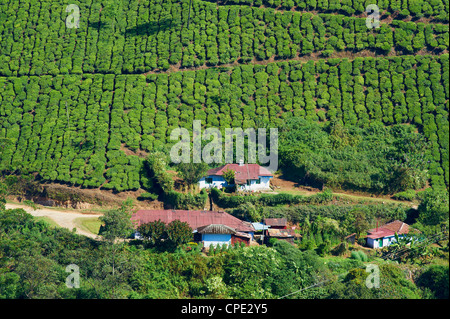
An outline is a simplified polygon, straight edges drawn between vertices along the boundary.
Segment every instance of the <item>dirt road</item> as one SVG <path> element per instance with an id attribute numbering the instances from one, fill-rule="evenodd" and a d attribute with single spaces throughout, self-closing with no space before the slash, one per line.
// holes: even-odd
<path id="1" fill-rule="evenodd" d="M 59 210 L 51 208 L 43 208 L 36 210 L 28 206 L 19 204 L 11 204 L 7 203 L 6 206 L 7 209 L 11 209 L 22 208 L 28 213 L 34 216 L 44 216 L 49 218 L 56 222 L 60 226 L 71 230 L 75 228 L 77 233 L 83 235 L 93 238 L 96 238 L 96 235 L 85 230 L 80 228 L 80 227 L 75 221 L 75 219 L 82 218 L 89 218 L 103 216 L 100 214 L 85 214 L 74 211 L 68 210 Z"/>

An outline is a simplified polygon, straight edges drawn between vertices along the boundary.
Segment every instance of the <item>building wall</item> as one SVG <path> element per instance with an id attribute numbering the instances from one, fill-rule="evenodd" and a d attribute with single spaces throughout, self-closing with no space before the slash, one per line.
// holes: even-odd
<path id="1" fill-rule="evenodd" d="M 396 242 L 395 236 L 389 236 L 391 237 L 386 237 L 382 238 L 382 246 L 380 247 L 379 243 L 379 239 L 377 239 L 367 238 L 367 245 L 372 248 L 380 248 L 388 246 L 395 242 Z M 402 237 L 402 235 L 398 236 L 401 237 Z"/>
<path id="2" fill-rule="evenodd" d="M 256 180 L 251 180 L 250 185 L 244 185 L 240 186 L 241 190 L 266 190 L 270 189 L 270 179 L 273 177 L 267 176 L 261 176 L 260 179 L 261 179 L 261 183 L 260 184 L 256 184 Z M 212 184 L 206 184 L 206 177 L 202 177 L 199 181 L 198 184 L 200 189 L 205 188 L 211 188 L 215 187 L 219 189 L 228 185 L 225 180 L 222 176 L 208 176 L 208 178 L 212 178 L 213 179 Z"/>
<path id="3" fill-rule="evenodd" d="M 200 189 L 205 188 L 213 188 L 215 187 L 219 189 L 226 186 L 227 184 L 224 178 L 220 176 L 208 176 L 208 178 L 212 178 L 213 179 L 212 184 L 206 184 L 206 180 L 205 182 L 206 177 L 202 177 L 198 183 Z"/>
<path id="4" fill-rule="evenodd" d="M 252 180 L 250 181 L 250 185 L 243 185 L 241 186 L 241 190 L 266 190 L 270 189 L 270 179 L 273 177 L 266 176 L 262 176 L 260 177 L 261 183 L 257 185 L 256 180 Z"/>
<path id="5" fill-rule="evenodd" d="M 244 242 L 247 247 L 250 243 L 250 239 L 245 238 L 236 236 L 232 236 L 231 239 L 231 245 L 233 245 L 233 246 L 237 243 L 239 243 Z"/>
<path id="6" fill-rule="evenodd" d="M 378 248 L 378 241 L 375 240 L 371 238 L 367 238 L 367 245 L 372 248 Z"/>
<path id="7" fill-rule="evenodd" d="M 221 247 L 221 245 L 226 244 L 231 245 L 231 234 L 202 234 L 202 240 L 204 247 L 208 247 L 213 244 L 215 247 L 218 243 Z"/>

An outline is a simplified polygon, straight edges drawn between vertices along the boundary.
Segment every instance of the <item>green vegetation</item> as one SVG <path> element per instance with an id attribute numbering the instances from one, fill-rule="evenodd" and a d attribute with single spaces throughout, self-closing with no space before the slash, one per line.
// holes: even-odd
<path id="1" fill-rule="evenodd" d="M 140 225 L 139 230 L 145 237 L 144 242 L 116 240 L 129 237 L 132 227 L 129 217 L 133 202 L 126 200 L 119 208 L 108 211 L 101 219 L 104 224 L 101 231 L 104 240 L 96 241 L 58 227 L 51 227 L 43 221 L 38 221 L 21 209 L 5 210 L 2 206 L 0 213 L 0 298 L 247 298 L 445 298 L 448 294 L 448 266 L 433 265 L 422 267 L 416 284 L 409 280 L 399 265 L 381 261 L 360 251 L 352 250 L 349 258 L 331 257 L 330 253 L 341 255 L 348 254 L 349 247 L 330 249 L 338 242 L 337 238 L 350 231 L 362 232 L 368 225 L 366 218 L 376 219 L 405 219 L 405 210 L 384 206 L 344 207 L 327 205 L 306 207 L 284 208 L 285 212 L 296 209 L 288 215 L 291 222 L 304 218 L 302 232 L 304 239 L 298 248 L 286 242 L 274 240 L 270 247 L 262 246 L 225 248 L 220 246 L 210 250 L 209 256 L 204 256 L 194 243 L 189 243 L 192 235 L 190 228 L 184 223 L 174 221 L 168 225 L 158 222 Z M 380 267 L 380 289 L 369 289 L 365 284 L 368 273 L 364 270 L 366 262 L 375 263 Z M 66 266 L 74 263 L 80 267 L 81 285 L 79 289 L 68 289 L 65 284 L 67 274 L 64 270 Z M 448 258 L 448 238 L 446 247 L 433 249 L 434 258 Z M 409 260 L 423 264 L 424 260 L 421 255 Z M 322 262 L 319 256 L 326 259 L 326 263 Z M 343 247 L 344 242 L 335 247 Z"/>
<path id="2" fill-rule="evenodd" d="M 303 119 L 308 123 L 330 121 L 340 123 L 345 127 L 356 126 L 367 130 L 383 130 L 376 122 L 388 126 L 395 124 L 413 124 L 427 141 L 428 174 L 433 186 L 448 186 L 448 54 L 437 56 L 409 56 L 386 58 L 331 59 L 305 63 L 297 61 L 273 63 L 266 65 L 252 65 L 221 69 L 217 68 L 147 76 L 86 74 L 82 75 L 0 78 L 0 94 L 2 98 L 0 113 L 7 121 L 0 122 L 0 136 L 9 140 L 0 162 L 0 169 L 5 172 L 38 172 L 37 178 L 46 181 L 64 182 L 74 186 L 97 187 L 119 191 L 147 188 L 142 172 L 146 161 L 135 155 L 126 155 L 121 145 L 131 150 L 154 152 L 169 147 L 172 143 L 167 136 L 173 129 L 180 126 L 192 131 L 192 119 L 201 120 L 204 127 L 256 127 L 266 125 L 283 129 L 285 121 L 293 117 Z M 70 126 L 65 115 L 66 101 L 69 112 Z"/>
<path id="3" fill-rule="evenodd" d="M 178 246 L 186 244 L 193 239 L 192 229 L 190 227 L 186 222 L 180 222 L 179 220 L 175 220 L 166 225 L 159 220 L 158 221 L 141 224 L 137 229 L 140 235 L 144 238 L 144 242 L 150 247 L 154 247 L 161 250 L 174 251 Z"/>
<path id="4" fill-rule="evenodd" d="M 320 188 L 324 186 L 336 189 L 340 188 L 364 191 L 375 193 L 392 193 L 408 189 L 419 189 L 425 186 L 428 179 L 427 172 L 429 160 L 427 143 L 423 135 L 414 132 L 414 127 L 402 125 L 384 126 L 380 124 L 364 128 L 349 126 L 345 127 L 336 122 L 328 122 L 324 125 L 302 119 L 294 119 L 287 122 L 280 135 L 280 146 L 281 168 L 286 176 L 305 185 L 312 185 Z"/>
<path id="5" fill-rule="evenodd" d="M 419 214 L 419 221 L 426 225 L 437 225 L 449 220 L 449 194 L 447 190 L 441 189 L 436 189 L 434 190 L 427 190 L 418 208 Z"/>
<path id="6" fill-rule="evenodd" d="M 192 0 L 191 19 L 187 27 L 190 0 L 73 0 L 80 8 L 80 28 L 65 27 L 67 0 L 3 0 L 0 9 L 0 298 L 322 298 L 326 299 L 345 298 L 448 298 L 449 148 L 449 0 Z M 130 218 L 134 203 L 130 199 L 96 219 L 77 220 L 83 227 L 102 236 L 96 241 L 32 216 L 20 209 L 5 210 L 6 195 L 12 195 L 34 208 L 33 198 L 44 197 L 59 203 L 83 201 L 85 188 L 116 192 L 139 191 L 141 204 L 158 200 L 168 209 L 205 209 L 209 195 L 214 204 L 239 218 L 255 222 L 270 217 L 285 217 L 302 239 L 292 244 L 272 238 L 267 246 L 213 247 L 206 256 L 193 240 L 189 225 L 177 221 L 166 225 L 159 222 L 139 225 L 143 240 L 129 240 L 134 230 Z M 181 127 L 192 133 L 194 120 L 200 120 L 203 128 L 217 127 L 224 135 L 225 128 L 279 128 L 279 170 L 293 182 L 323 190 L 309 197 L 290 191 L 277 194 L 228 194 L 217 189 L 197 191 L 195 183 L 211 166 L 204 164 L 172 164 L 169 155 L 171 130 Z M 377 251 L 361 249 L 367 230 L 398 218 L 421 232 L 397 239 L 397 243 Z M 65 286 L 66 266 L 74 263 L 80 267 L 81 288 L 71 290 Z M 380 8 L 381 28 L 366 27 L 366 6 L 374 3 Z M 368 263 L 380 267 L 380 289 L 369 289 L 366 284 Z M 367 201 L 353 195 L 336 195 L 339 190 L 384 196 Z M 56 191 L 42 186 L 46 183 L 72 188 L 78 192 Z M 412 209 L 399 201 L 413 202 L 419 209 Z M 226 173 L 226 179 L 233 183 L 234 174 Z M 397 200 L 383 201 L 388 195 Z M 356 243 L 347 242 L 350 234 Z"/>
<path id="7" fill-rule="evenodd" d="M 99 233 L 104 239 L 114 244 L 118 240 L 127 238 L 131 235 L 133 226 L 131 220 L 131 210 L 133 206 L 132 200 L 128 200 L 123 202 L 120 208 L 107 211 L 104 215 L 99 218 L 102 223 Z"/>
<path id="8" fill-rule="evenodd" d="M 83 228 L 93 234 L 98 234 L 101 226 L 102 225 L 100 220 L 96 217 L 89 218 L 81 217 L 83 218 L 78 218 L 73 221 L 82 227 L 80 228 Z"/>
<path id="9" fill-rule="evenodd" d="M 316 10 L 319 12 L 341 12 L 347 15 L 357 15 L 365 12 L 367 4 L 376 4 L 380 9 L 380 14 L 386 11 L 386 15 L 390 15 L 394 13 L 398 14 L 396 18 L 404 18 L 408 17 L 417 18 L 428 17 L 432 19 L 440 20 L 449 22 L 449 4 L 448 0 L 438 1 L 424 0 L 374 1 L 369 1 L 359 0 L 351 1 L 345 0 L 341 1 L 333 0 L 325 1 L 303 0 L 219 0 L 218 4 L 235 4 L 261 6 L 262 5 L 269 7 L 278 8 L 286 10 L 293 9 L 300 11 Z"/>
<path id="10" fill-rule="evenodd" d="M 35 220 L 39 222 L 40 221 L 41 221 L 47 224 L 50 228 L 54 227 L 58 227 L 59 225 L 52 219 L 48 217 L 44 216 L 39 216 L 41 217 L 35 217 Z M 98 232 L 98 229 L 97 230 Z"/>
<path id="11" fill-rule="evenodd" d="M 253 204 L 259 207 L 266 206 L 294 205 L 299 204 L 304 204 L 308 203 L 313 204 L 323 204 L 331 202 L 333 199 L 333 194 L 329 189 L 311 196 L 293 195 L 286 193 L 282 193 L 274 195 L 272 194 L 248 195 L 228 195 L 216 188 L 212 188 L 210 193 L 212 198 L 217 205 L 224 208 L 235 208 L 246 203 Z"/>
<path id="12" fill-rule="evenodd" d="M 444 298 L 448 292 L 442 284 L 448 281 L 448 266 L 428 267 L 422 271 L 417 285 L 408 280 L 402 270 L 395 264 L 377 262 L 380 267 L 380 289 L 370 289 L 365 286 L 365 279 L 368 274 L 364 270 L 364 262 L 359 259 L 328 258 L 325 265 L 313 250 L 300 250 L 287 242 L 278 241 L 271 247 L 260 246 L 229 249 L 218 249 L 210 256 L 204 256 L 196 249 L 188 249 L 188 244 L 172 252 L 157 252 L 151 249 L 147 249 L 136 243 L 118 243 L 98 242 L 60 228 L 50 228 L 44 223 L 36 221 L 22 210 L 1 210 L 0 215 L 0 243 L 3 248 L 0 257 L 0 298 L 212 298 L 276 298 L 292 294 L 285 298 L 416 298 L 429 297 Z M 80 267 L 81 285 L 79 289 L 70 289 L 65 286 L 65 267 L 74 262 Z M 299 290 L 321 282 L 325 283 L 303 291 Z"/>
<path id="13" fill-rule="evenodd" d="M 265 60 L 273 56 L 283 59 L 319 52 L 325 57 L 340 51 L 359 52 L 365 50 L 387 54 L 393 48 L 406 54 L 411 54 L 425 48 L 439 52 L 448 49 L 448 24 L 430 23 L 394 20 L 389 24 L 383 23 L 379 29 L 367 29 L 365 18 L 346 15 L 366 11 L 363 2 L 355 3 L 356 9 L 346 10 L 335 6 L 334 10 L 345 14 L 320 13 L 315 15 L 309 12 L 277 11 L 271 8 L 262 8 L 243 6 L 224 6 L 202 1 L 193 1 L 190 28 L 186 29 L 189 0 L 137 0 L 118 2 L 111 0 L 76 1 L 82 17 L 79 28 L 69 29 L 64 24 L 68 15 L 65 11 L 66 1 L 10 1 L 2 2 L 0 8 L 5 22 L 0 27 L 2 42 L 0 49 L 0 75 L 9 76 L 75 74 L 89 73 L 118 74 L 142 73 L 152 70 L 167 71 L 172 64 L 185 68 L 207 65 L 212 66 L 238 61 L 246 64 L 254 59 Z M 440 0 L 427 1 L 427 15 L 448 22 L 448 0 L 445 6 Z M 327 1 L 319 1 L 319 9 L 329 10 L 321 4 Z M 305 9 L 315 10 L 308 4 Z M 18 50 L 22 51 L 20 55 L 14 54 Z M 420 8 L 421 4 L 414 6 Z"/>

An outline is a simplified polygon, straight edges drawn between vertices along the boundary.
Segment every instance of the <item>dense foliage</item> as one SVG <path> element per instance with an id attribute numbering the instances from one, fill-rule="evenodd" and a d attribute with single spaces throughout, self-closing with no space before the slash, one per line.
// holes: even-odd
<path id="1" fill-rule="evenodd" d="M 420 189 L 426 186 L 428 178 L 427 172 L 429 160 L 427 143 L 422 134 L 414 133 L 414 126 L 397 125 L 391 126 L 375 125 L 365 128 L 360 128 L 352 126 L 343 127 L 340 123 L 329 122 L 324 125 L 304 120 L 294 119 L 286 123 L 280 136 L 280 156 L 282 160 L 280 164 L 282 170 L 288 178 L 299 182 L 304 185 L 312 185 L 316 187 L 324 187 L 339 188 L 368 191 L 376 193 L 393 193 L 410 189 Z"/>
<path id="2" fill-rule="evenodd" d="M 428 297 L 443 298 L 449 294 L 442 283 L 448 282 L 448 267 L 425 268 L 417 286 L 409 281 L 401 269 L 393 264 L 380 264 L 381 289 L 368 289 L 364 283 L 368 273 L 364 271 L 364 262 L 356 258 L 328 260 L 325 264 L 313 250 L 301 250 L 285 242 L 277 242 L 271 247 L 259 246 L 242 248 L 238 247 L 217 251 L 214 255 L 205 257 L 192 245 L 190 250 L 179 249 L 174 252 L 158 252 L 144 248 L 136 243 L 116 244 L 95 241 L 60 228 L 51 228 L 43 222 L 38 222 L 30 215 L 21 210 L 0 210 L 0 298 L 211 298 L 277 298 L 291 294 L 286 298 L 413 298 Z M 76 264 L 80 271 L 80 288 L 67 288 L 64 282 L 69 273 L 64 270 L 68 264 Z M 115 249 L 113 257 L 111 250 Z"/>
<path id="3" fill-rule="evenodd" d="M 144 242 L 159 249 L 173 251 L 179 246 L 187 243 L 193 239 L 192 229 L 190 227 L 186 222 L 180 222 L 179 220 L 175 220 L 167 224 L 167 225 L 159 220 L 158 221 L 142 224 L 136 229 L 143 238 Z"/>
<path id="4" fill-rule="evenodd" d="M 74 12 L 66 12 L 67 0 L 3 0 L 0 5 L 0 217 L 0 298 L 399 298 L 448 298 L 448 241 L 426 246 L 392 245 L 391 250 L 414 252 L 399 264 L 375 258 L 376 252 L 366 254 L 344 239 L 351 233 L 359 242 L 368 229 L 395 219 L 410 222 L 426 236 L 448 233 L 449 175 L 449 0 L 131 0 L 72 0 L 80 9 L 80 28 L 67 28 L 64 21 Z M 208 198 L 206 190 L 197 194 L 176 192 L 172 169 L 190 186 L 207 170 L 207 165 L 181 165 L 175 169 L 168 158 L 171 130 L 181 127 L 192 133 L 192 120 L 200 120 L 203 127 L 232 128 L 279 128 L 279 163 L 284 175 L 300 183 L 325 189 L 314 196 L 279 194 L 230 195 L 212 188 L 211 200 L 237 217 L 256 222 L 268 217 L 285 217 L 302 239 L 294 245 L 272 239 L 267 246 L 215 247 L 205 256 L 193 239 L 189 225 L 176 221 L 167 225 L 157 222 L 139 226 L 145 240 L 124 241 L 133 230 L 130 220 L 131 202 L 103 214 L 100 240 L 93 240 L 60 227 L 52 227 L 19 209 L 5 210 L 7 191 L 22 197 L 42 194 L 40 182 L 55 182 L 77 187 L 122 191 L 144 189 L 141 200 L 162 200 L 167 209 L 204 209 Z M 332 195 L 331 188 L 394 194 L 397 199 L 421 201 L 416 210 L 389 204 L 355 204 Z M 367 262 L 380 265 L 381 289 L 369 289 L 365 284 Z M 366 27 L 366 6 L 375 3 L 381 10 L 381 28 Z M 81 288 L 69 289 L 65 284 L 69 264 L 80 266 Z M 48 197 L 58 200 L 75 200 L 78 194 L 58 193 Z M 437 264 L 428 265 L 430 257 L 436 256 Z M 193 3 L 188 27 L 189 2 Z M 416 267 L 413 281 L 409 269 Z"/>
<path id="5" fill-rule="evenodd" d="M 409 54 L 425 49 L 439 52 L 448 49 L 448 24 L 430 23 L 396 20 L 383 22 L 379 29 L 367 29 L 365 18 L 347 15 L 365 11 L 364 1 L 348 1 L 341 7 L 337 7 L 338 1 L 333 2 L 331 11 L 343 10 L 345 15 L 329 13 L 314 14 L 307 12 L 279 11 L 269 8 L 221 5 L 202 1 L 193 1 L 189 30 L 187 20 L 189 0 L 135 0 L 131 1 L 97 0 L 73 1 L 80 9 L 80 28 L 67 29 L 64 23 L 70 12 L 64 12 L 68 4 L 63 0 L 28 1 L 9 0 L 1 2 L 0 9 L 4 22 L 0 27 L 1 42 L 0 49 L 0 75 L 10 76 L 97 73 L 110 74 L 141 73 L 151 70 L 168 70 L 170 66 L 193 67 L 231 63 L 237 61 L 246 63 L 254 59 L 265 60 L 273 56 L 283 59 L 314 53 L 320 53 L 327 57 L 334 53 L 343 51 L 360 52 L 364 50 L 386 54 L 393 49 Z M 424 1 L 426 15 L 448 22 L 448 0 L 445 6 L 440 0 Z M 392 1 L 389 7 L 393 10 L 407 6 L 407 1 Z M 310 1 L 318 4 L 319 9 L 329 11 L 325 4 L 329 1 Z M 421 2 L 413 6 L 421 15 Z M 308 2 L 305 10 L 316 10 Z"/>
<path id="6" fill-rule="evenodd" d="M 219 207 L 226 208 L 235 208 L 243 204 L 247 203 L 255 205 L 258 207 L 267 207 L 287 205 L 306 204 L 323 204 L 330 203 L 333 199 L 333 195 L 329 189 L 311 196 L 294 195 L 286 193 L 272 194 L 262 194 L 254 195 L 248 194 L 244 196 L 239 194 L 232 195 L 228 195 L 216 188 L 212 188 L 210 193 L 213 200 Z"/>
<path id="7" fill-rule="evenodd" d="M 20 171 L 37 172 L 40 179 L 90 187 L 101 187 L 120 191 L 140 188 L 146 184 L 140 173 L 145 161 L 137 155 L 139 151 L 159 150 L 172 144 L 168 137 L 173 128 L 182 126 L 192 132 L 192 120 L 201 120 L 204 127 L 217 127 L 223 130 L 227 127 L 282 127 L 289 118 L 302 118 L 309 122 L 337 121 L 346 126 L 368 127 L 380 123 L 385 125 L 402 124 L 414 124 L 428 141 L 428 172 L 433 186 L 449 186 L 448 127 L 449 69 L 448 54 L 438 56 L 415 56 L 368 58 L 318 60 L 305 63 L 294 61 L 180 72 L 156 75 L 106 75 L 96 74 L 44 76 L 0 77 L 0 138 L 6 141 L 0 163 L 0 169 L 9 172 Z"/>
<path id="8" fill-rule="evenodd" d="M 376 4 L 379 8 L 381 13 L 388 15 L 394 14 L 398 18 L 404 18 L 408 17 L 417 18 L 427 17 L 448 22 L 449 18 L 449 4 L 448 0 L 439 1 L 423 0 L 395 0 L 391 1 L 361 0 L 352 0 L 354 1 L 344 0 L 339 1 L 337 0 L 320 1 L 310 0 L 218 0 L 218 4 L 242 4 L 258 6 L 265 5 L 263 6 L 285 9 L 294 9 L 299 11 L 314 10 L 321 12 L 341 12 L 347 15 L 357 15 L 364 12 L 369 4 Z"/>

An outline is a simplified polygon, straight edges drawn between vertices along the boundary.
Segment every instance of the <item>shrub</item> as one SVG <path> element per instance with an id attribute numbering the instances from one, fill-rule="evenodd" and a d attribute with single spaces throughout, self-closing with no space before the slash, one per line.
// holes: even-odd
<path id="1" fill-rule="evenodd" d="M 433 265 L 426 269 L 419 277 L 417 281 L 417 285 L 423 289 L 427 288 L 433 293 L 435 298 L 442 299 L 449 299 L 449 267 L 440 265 Z"/>
<path id="2" fill-rule="evenodd" d="M 346 242 L 342 242 L 336 246 L 336 248 L 335 246 L 331 252 L 333 255 L 340 256 L 344 255 L 347 252 L 348 248 L 348 243 Z"/>
<path id="3" fill-rule="evenodd" d="M 351 258 L 354 259 L 364 262 L 366 262 L 368 261 L 368 257 L 364 252 L 360 251 L 352 251 L 351 254 Z"/>
<path id="4" fill-rule="evenodd" d="M 173 209 L 187 209 L 185 210 L 194 209 L 202 209 L 205 207 L 207 199 L 208 199 L 208 195 L 204 189 L 198 194 L 182 193 L 175 191 L 171 191 L 163 195 L 164 204 Z"/>
<path id="5" fill-rule="evenodd" d="M 411 201 L 415 199 L 416 197 L 416 191 L 412 190 L 405 190 L 407 191 L 400 192 L 393 195 L 393 198 L 398 200 Z"/>
<path id="6" fill-rule="evenodd" d="M 136 198 L 139 200 L 146 200 L 153 201 L 157 199 L 158 199 L 159 196 L 156 194 L 145 192 L 143 193 Z"/>

